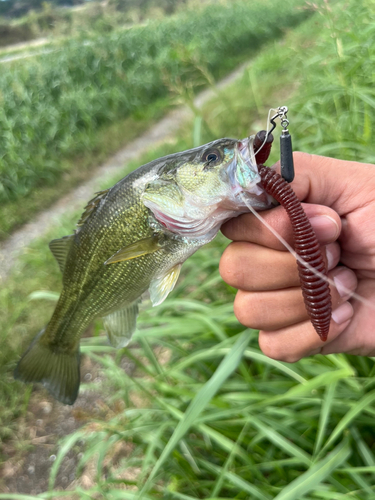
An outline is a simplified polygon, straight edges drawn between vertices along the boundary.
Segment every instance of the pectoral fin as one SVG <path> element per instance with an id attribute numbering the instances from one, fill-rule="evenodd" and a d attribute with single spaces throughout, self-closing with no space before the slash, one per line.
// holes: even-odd
<path id="1" fill-rule="evenodd" d="M 150 284 L 149 290 L 150 294 L 150 298 L 152 302 L 153 306 L 161 304 L 173 289 L 179 277 L 180 271 L 182 264 L 177 264 L 161 277 L 153 279 Z"/>
<path id="2" fill-rule="evenodd" d="M 65 265 L 68 253 L 71 245 L 72 239 L 75 235 L 71 235 L 60 238 L 52 240 L 49 244 L 49 247 L 59 266 L 62 273 L 64 273 Z"/>
<path id="3" fill-rule="evenodd" d="M 138 309 L 139 299 L 129 305 L 108 315 L 103 318 L 104 327 L 107 333 L 111 345 L 116 348 L 121 348 L 128 345 L 136 328 L 136 323 L 139 307 Z"/>
<path id="4" fill-rule="evenodd" d="M 156 235 L 151 237 L 140 240 L 125 247 L 121 249 L 117 252 L 105 262 L 106 265 L 129 260 L 145 255 L 149 254 L 161 249 L 163 245 L 159 236 Z"/>

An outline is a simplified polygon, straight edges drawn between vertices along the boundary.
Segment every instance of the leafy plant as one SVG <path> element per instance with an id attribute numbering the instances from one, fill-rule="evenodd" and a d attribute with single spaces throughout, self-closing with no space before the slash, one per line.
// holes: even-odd
<path id="1" fill-rule="evenodd" d="M 374 497 L 375 445 L 373 428 L 375 403 L 373 359 L 342 355 L 314 356 L 290 365 L 264 357 L 257 345 L 257 333 L 238 324 L 232 310 L 234 291 L 220 280 L 217 263 L 227 241 L 220 237 L 191 258 L 183 265 L 183 278 L 170 298 L 158 308 L 145 307 L 140 316 L 140 329 L 130 348 L 116 353 L 100 336 L 82 340 L 82 351 L 103 366 L 106 376 L 103 392 L 110 395 L 106 402 L 113 412 L 106 418 L 92 418 L 88 424 L 64 440 L 51 474 L 51 489 L 63 457 L 78 439 L 85 439 L 85 449 L 77 472 L 78 484 L 73 492 L 78 498 L 165 499 L 299 499 L 370 500 Z M 344 10 L 339 2 L 330 12 L 327 7 L 284 39 L 282 44 L 273 43 L 256 58 L 241 80 L 218 95 L 200 114 L 208 128 L 195 126 L 195 135 L 203 141 L 226 135 L 242 137 L 263 128 L 267 109 L 273 105 L 288 104 L 295 147 L 313 152 L 323 152 L 346 159 L 356 157 L 362 151 L 362 159 L 370 161 L 375 151 L 368 135 L 372 127 L 371 103 L 372 87 L 362 89 L 366 99 L 354 98 L 353 90 L 370 81 L 374 59 L 366 39 L 371 30 L 369 18 L 374 3 L 370 0 L 361 3 L 350 0 Z M 37 332 L 49 314 L 44 304 L 34 303 L 32 310 L 25 305 L 23 295 L 41 287 L 34 270 L 43 269 L 44 288 L 58 290 L 58 278 L 43 242 L 36 242 L 10 283 L 5 299 L 10 304 L 4 326 L 15 345 L 23 331 Z M 192 125 L 182 131 L 179 142 L 152 153 L 145 160 L 192 146 Z M 97 472 L 94 486 L 86 490 L 79 482 L 85 468 L 94 459 Z M 124 355 L 132 359 L 138 369 L 131 378 L 123 370 L 121 360 Z M 326 82 L 336 82 L 343 76 L 339 99 Z M 69 492 L 44 493 L 40 498 L 57 497 Z M 336 150 L 334 138 L 344 138 Z M 238 352 L 244 353 L 235 370 Z M 311 40 L 319 28 L 320 38 Z M 358 28 L 351 34 L 350 22 Z M 358 147 L 365 136 L 365 148 Z M 340 118 L 351 115 L 351 120 Z"/>
<path id="2" fill-rule="evenodd" d="M 169 82 L 179 78 L 183 82 L 195 81 L 197 60 L 205 63 L 215 77 L 222 75 L 237 63 L 241 55 L 252 53 L 265 42 L 282 34 L 283 29 L 296 24 L 306 17 L 309 11 L 296 9 L 302 0 L 294 0 L 281 7 L 276 0 L 270 0 L 262 4 L 241 1 L 207 5 L 199 9 L 188 11 L 157 22 L 149 22 L 145 25 L 98 36 L 88 35 L 83 39 L 74 39 L 52 47 L 48 53 L 18 62 L 3 64 L 0 76 L 0 129 L 1 143 L 0 166 L 0 201 L 14 200 L 25 196 L 39 186 L 53 184 L 62 175 L 61 160 L 95 147 L 91 140 L 94 132 L 145 107 L 168 94 L 165 79 L 167 73 Z"/>

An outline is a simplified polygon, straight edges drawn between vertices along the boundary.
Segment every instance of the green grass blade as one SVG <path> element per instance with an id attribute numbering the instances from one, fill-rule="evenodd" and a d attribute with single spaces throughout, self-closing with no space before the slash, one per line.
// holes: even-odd
<path id="1" fill-rule="evenodd" d="M 278 432 L 270 427 L 264 424 L 257 418 L 251 415 L 249 421 L 250 425 L 253 425 L 259 429 L 263 433 L 264 437 L 270 441 L 279 448 L 285 452 L 289 455 L 299 459 L 303 463 L 307 465 L 311 465 L 311 457 L 299 447 L 294 444 L 288 439 L 283 436 Z"/>
<path id="2" fill-rule="evenodd" d="M 70 450 L 74 444 L 84 436 L 86 432 L 83 429 L 69 436 L 64 442 L 60 449 L 56 459 L 52 466 L 49 481 L 49 487 L 50 491 L 53 488 L 58 472 L 60 466 L 65 456 Z"/>
<path id="3" fill-rule="evenodd" d="M 348 377 L 353 376 L 353 370 L 345 369 L 341 369 L 330 372 L 326 372 L 311 379 L 302 384 L 293 387 L 288 391 L 284 394 L 276 397 L 273 401 L 278 401 L 293 398 L 297 398 L 307 394 L 311 394 L 311 392 L 325 386 L 332 384 L 337 381 Z"/>
<path id="4" fill-rule="evenodd" d="M 357 428 L 353 426 L 351 429 L 351 434 L 358 450 L 365 464 L 371 467 L 375 466 L 375 458 L 371 450 L 368 445 L 362 437 L 360 433 Z"/>
<path id="5" fill-rule="evenodd" d="M 244 435 L 248 427 L 246 423 L 240 433 L 236 442 L 236 447 L 234 447 L 229 454 L 227 460 L 226 460 L 222 469 L 222 473 L 218 475 L 217 481 L 214 485 L 211 495 L 211 497 L 217 497 L 221 490 L 223 485 L 225 475 L 227 474 L 235 456 L 235 452 L 236 448 L 240 446 Z"/>
<path id="6" fill-rule="evenodd" d="M 349 458 L 351 452 L 349 440 L 345 440 L 338 445 L 335 449 L 322 460 L 318 462 L 308 470 L 282 490 L 273 500 L 299 500 L 307 493 L 317 488 L 318 485 L 328 477 L 331 473 L 333 471 Z"/>
<path id="7" fill-rule="evenodd" d="M 285 363 L 275 360 L 266 356 L 258 351 L 254 349 L 248 348 L 245 353 L 244 357 L 255 361 L 259 361 L 265 364 L 273 367 L 279 370 L 283 373 L 290 377 L 295 379 L 297 381 L 302 384 L 307 382 L 305 378 L 298 374 L 296 370 L 289 365 Z"/>
<path id="8" fill-rule="evenodd" d="M 327 386 L 326 391 L 321 410 L 319 422 L 319 428 L 317 437 L 314 448 L 314 457 L 318 454 L 321 448 L 324 437 L 329 420 L 329 416 L 332 408 L 337 385 L 337 381 L 334 381 L 333 383 Z"/>
<path id="9" fill-rule="evenodd" d="M 266 500 L 270 500 L 270 496 L 259 489 L 259 488 L 240 477 L 239 475 L 232 472 L 226 470 L 211 463 L 205 462 L 204 464 L 207 469 L 213 472 L 220 478 L 226 478 L 235 486 L 241 491 L 248 493 L 252 499 Z M 216 498 L 216 494 L 214 491 L 211 496 L 206 499 L 208 500 L 213 500 Z"/>
<path id="10" fill-rule="evenodd" d="M 322 449 L 324 450 L 337 439 L 339 435 L 343 432 L 358 415 L 375 401 L 375 390 L 366 395 L 342 418 L 333 431 Z"/>
<path id="11" fill-rule="evenodd" d="M 246 329 L 238 338 L 232 349 L 225 357 L 211 378 L 202 388 L 190 404 L 183 417 L 178 424 L 174 432 L 150 474 L 148 479 L 140 492 L 140 498 L 146 492 L 152 481 L 169 455 L 181 439 L 194 423 L 195 420 L 206 407 L 227 378 L 232 374 L 239 364 L 249 341 L 249 336 Z"/>
<path id="12" fill-rule="evenodd" d="M 364 473 L 375 474 L 375 466 L 366 466 L 362 467 L 344 467 L 337 470 L 341 473 L 350 473 L 354 472 L 359 473 Z"/>

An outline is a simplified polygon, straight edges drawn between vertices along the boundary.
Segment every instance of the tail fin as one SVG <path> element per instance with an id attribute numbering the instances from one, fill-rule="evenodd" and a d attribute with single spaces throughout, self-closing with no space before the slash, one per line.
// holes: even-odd
<path id="1" fill-rule="evenodd" d="M 80 372 L 79 367 L 80 359 L 79 350 L 72 353 L 60 353 L 54 351 L 39 340 L 45 330 L 42 330 L 36 337 L 17 365 L 14 374 L 15 378 L 27 383 L 32 382 L 37 382 L 41 383 L 46 387 L 53 397 L 65 404 L 73 404 L 77 398 L 80 382 Z"/>

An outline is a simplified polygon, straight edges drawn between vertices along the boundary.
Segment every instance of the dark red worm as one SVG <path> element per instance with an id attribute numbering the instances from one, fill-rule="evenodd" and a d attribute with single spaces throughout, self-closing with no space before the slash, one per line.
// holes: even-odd
<path id="1" fill-rule="evenodd" d="M 264 164 L 268 158 L 270 154 L 272 143 L 274 139 L 272 134 L 267 134 L 267 131 L 263 130 L 256 134 L 253 145 L 254 150 L 257 164 Z M 266 138 L 267 135 L 267 140 Z"/>
<path id="2" fill-rule="evenodd" d="M 285 209 L 290 219 L 294 235 L 294 244 L 296 253 L 314 269 L 318 271 L 322 274 L 327 275 L 326 268 L 317 238 L 313 229 L 300 203 L 290 185 L 275 171 L 263 165 L 258 165 L 258 169 L 265 191 L 274 197 Z M 327 340 L 330 324 L 332 307 L 329 284 L 297 261 L 301 286 L 306 308 L 315 329 L 323 341 Z"/>
<path id="3" fill-rule="evenodd" d="M 291 187 L 279 174 L 263 165 L 269 156 L 273 140 L 272 134 L 268 134 L 265 142 L 267 132 L 263 130 L 256 135 L 253 146 L 255 151 L 256 160 L 264 189 L 278 201 L 285 209 L 289 217 L 293 229 L 295 250 L 298 255 L 302 258 L 314 269 L 326 276 L 327 271 L 316 235 L 300 203 Z M 323 341 L 327 340 L 329 329 L 332 308 L 329 284 L 297 261 L 302 292 L 306 308 L 315 329 Z"/>

